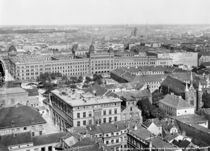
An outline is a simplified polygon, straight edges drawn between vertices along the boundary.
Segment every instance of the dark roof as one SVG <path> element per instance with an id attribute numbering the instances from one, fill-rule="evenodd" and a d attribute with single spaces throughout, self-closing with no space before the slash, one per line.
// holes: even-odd
<path id="1" fill-rule="evenodd" d="M 187 148 L 188 146 L 191 142 L 187 140 L 178 140 L 180 141 L 174 140 L 172 143 L 177 146 L 181 148 Z"/>
<path id="2" fill-rule="evenodd" d="M 167 76 L 165 80 L 161 83 L 161 86 L 167 87 L 168 88 L 174 92 L 174 93 L 179 94 L 184 93 L 185 91 L 185 83 L 177 79 L 170 77 L 172 76 Z"/>
<path id="3" fill-rule="evenodd" d="M 0 144 L 1 144 L 5 146 L 19 145 L 21 144 L 32 143 L 32 140 L 30 132 L 25 132 L 27 133 L 21 133 L 6 135 L 0 136 Z"/>
<path id="4" fill-rule="evenodd" d="M 153 123 L 157 126 L 162 126 L 162 122 L 157 118 L 153 119 L 149 119 L 144 122 L 143 125 L 147 127 L 147 128 Z"/>
<path id="5" fill-rule="evenodd" d="M 152 146 L 156 148 L 166 148 L 163 150 L 167 150 L 165 151 L 170 150 L 168 151 L 172 150 L 169 148 L 176 148 L 174 146 L 164 141 L 159 137 L 154 137 L 150 140 L 152 141 Z"/>
<path id="6" fill-rule="evenodd" d="M 94 135 L 97 134 L 104 133 L 102 134 L 108 133 L 117 132 L 121 130 L 123 130 L 127 128 L 127 124 L 124 122 L 118 121 L 120 122 L 113 123 L 115 124 L 107 123 L 102 124 L 99 126 L 94 125 L 89 127 L 88 126 L 88 131 L 89 129 L 90 133 Z"/>
<path id="7" fill-rule="evenodd" d="M 145 140 L 149 139 L 152 135 L 153 134 L 146 129 L 142 127 L 140 129 L 140 126 L 137 130 L 133 130 L 129 132 L 130 134 L 136 136 L 134 137 L 140 138 L 144 140 Z"/>
<path id="8" fill-rule="evenodd" d="M 41 124 L 47 123 L 46 122 L 42 117 L 40 114 L 40 113 L 28 106 L 18 105 L 17 105 L 13 107 L 4 108 L 0 109 L 0 129 L 16 127 L 20 127 L 32 125 Z"/>
<path id="9" fill-rule="evenodd" d="M 38 90 L 37 88 L 32 88 L 34 89 L 24 89 L 28 92 L 28 96 L 38 96 L 39 95 Z"/>
<path id="10" fill-rule="evenodd" d="M 99 145 L 99 143 L 96 143 L 93 139 L 86 137 L 88 138 L 83 138 L 83 139 L 79 141 L 75 144 L 72 146 L 72 150 L 75 151 L 103 151 L 102 147 L 99 146 L 104 146 L 105 148 L 107 147 L 103 144 Z"/>
<path id="11" fill-rule="evenodd" d="M 60 141 L 60 137 L 61 138 L 67 134 L 63 132 L 59 133 L 56 133 L 45 135 L 33 137 L 33 141 L 34 145 L 41 145 L 55 143 Z"/>
<path id="12" fill-rule="evenodd" d="M 95 144 L 95 141 L 93 139 L 86 137 L 88 138 L 85 138 L 73 145 L 72 147 L 78 147 L 87 146 Z"/>

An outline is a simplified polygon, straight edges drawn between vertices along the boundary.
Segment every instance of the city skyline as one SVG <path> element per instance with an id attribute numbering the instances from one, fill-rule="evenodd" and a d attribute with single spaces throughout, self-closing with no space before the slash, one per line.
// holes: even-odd
<path id="1" fill-rule="evenodd" d="M 2 7 L 0 13 L 0 25 L 80 25 L 103 24 L 171 24 L 210 24 L 210 1 L 206 0 L 198 1 L 200 0 L 131 0 L 72 0 L 61 0 L 63 1 L 54 0 L 0 0 L 0 7 Z"/>

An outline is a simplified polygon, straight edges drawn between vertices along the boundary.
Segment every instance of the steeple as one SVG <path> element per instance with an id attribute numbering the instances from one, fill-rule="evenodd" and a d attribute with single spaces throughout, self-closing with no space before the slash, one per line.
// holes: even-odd
<path id="1" fill-rule="evenodd" d="M 191 71 L 190 83 L 190 87 L 193 87 L 193 76 Z"/>
<path id="2" fill-rule="evenodd" d="M 202 87 L 200 82 L 199 80 L 198 91 L 202 91 Z"/>
<path id="3" fill-rule="evenodd" d="M 188 92 L 189 91 L 187 81 L 186 84 L 185 92 Z"/>

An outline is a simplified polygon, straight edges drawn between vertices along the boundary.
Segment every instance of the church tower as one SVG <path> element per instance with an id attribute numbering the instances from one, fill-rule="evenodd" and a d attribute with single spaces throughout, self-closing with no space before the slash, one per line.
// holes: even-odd
<path id="1" fill-rule="evenodd" d="M 197 102 L 197 96 L 195 88 L 194 90 L 193 82 L 193 78 L 192 73 L 191 71 L 190 86 L 189 88 L 187 83 L 186 82 L 185 95 L 185 100 L 191 105 L 195 107 L 196 110 Z"/>
<path id="2" fill-rule="evenodd" d="M 197 94 L 197 105 L 196 110 L 198 110 L 202 108 L 203 106 L 202 96 L 203 94 L 201 83 L 199 82 Z"/>

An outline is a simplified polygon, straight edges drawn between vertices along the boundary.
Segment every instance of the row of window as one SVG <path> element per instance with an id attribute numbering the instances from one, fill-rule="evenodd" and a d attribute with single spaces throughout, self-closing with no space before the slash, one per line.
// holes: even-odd
<path id="1" fill-rule="evenodd" d="M 113 119 L 112 117 L 107 118 L 103 118 L 103 120 L 101 119 L 96 120 L 95 123 L 96 124 L 108 123 L 112 123 L 114 121 L 115 123 L 118 119 L 116 115 Z M 77 121 L 77 126 L 83 126 L 90 125 L 94 124 L 91 119 L 89 120 Z"/>

